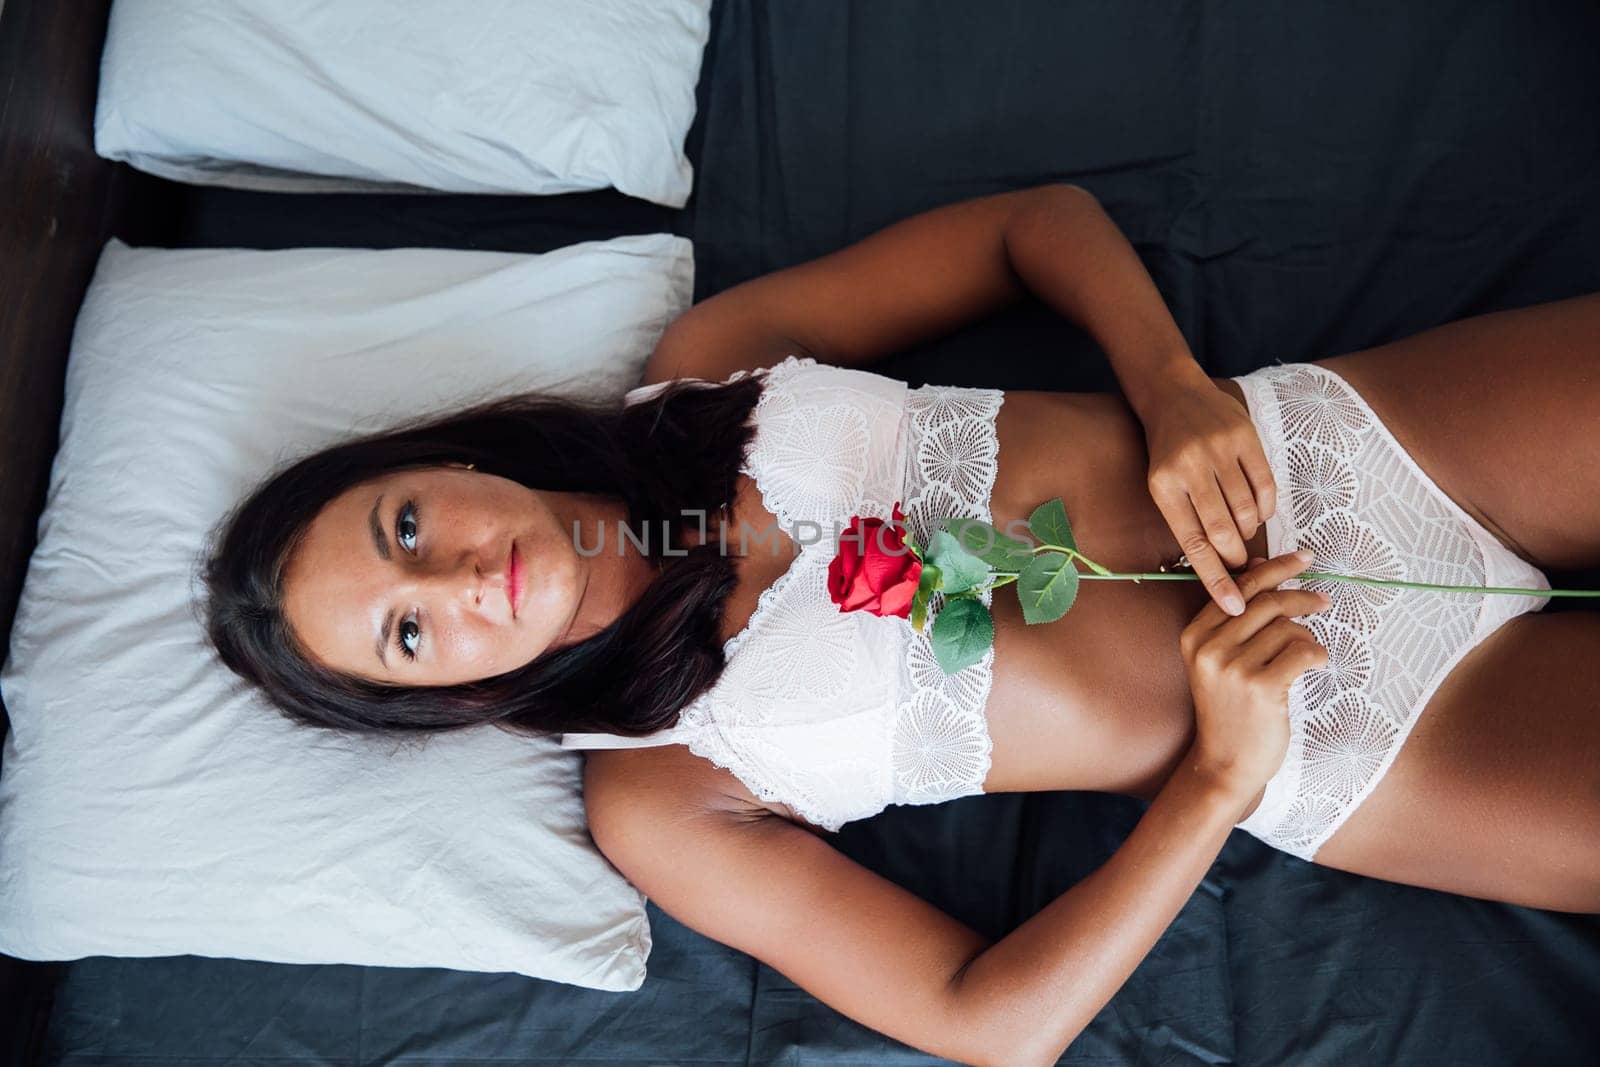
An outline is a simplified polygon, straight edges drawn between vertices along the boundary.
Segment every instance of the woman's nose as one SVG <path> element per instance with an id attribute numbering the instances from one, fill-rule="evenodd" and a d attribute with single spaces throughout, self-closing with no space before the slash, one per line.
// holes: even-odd
<path id="1" fill-rule="evenodd" d="M 455 601 L 467 609 L 481 606 L 490 601 L 498 586 L 494 578 L 486 575 L 483 559 L 474 553 L 466 553 L 451 561 L 446 561 L 419 576 L 419 582 L 430 593 L 446 601 Z"/>

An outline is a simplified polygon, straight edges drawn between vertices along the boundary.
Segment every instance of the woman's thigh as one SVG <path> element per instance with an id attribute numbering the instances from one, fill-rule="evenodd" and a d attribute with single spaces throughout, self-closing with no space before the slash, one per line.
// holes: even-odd
<path id="1" fill-rule="evenodd" d="M 1401 445 L 1450 497 L 1528 562 L 1544 570 L 1600 566 L 1600 293 L 1465 319 L 1374 348 L 1313 362 L 1339 374 L 1363 397 Z"/>
<path id="2" fill-rule="evenodd" d="M 1600 612 L 1529 613 L 1510 619 L 1464 657 L 1434 693 L 1382 781 L 1317 853 L 1315 862 L 1375 877 L 1555 910 L 1600 911 Z"/>

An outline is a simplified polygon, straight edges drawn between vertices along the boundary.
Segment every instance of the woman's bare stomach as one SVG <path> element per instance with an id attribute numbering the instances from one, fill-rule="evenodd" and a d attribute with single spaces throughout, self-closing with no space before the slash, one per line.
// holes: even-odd
<path id="1" fill-rule="evenodd" d="M 1016 596 L 1001 589 L 992 602 L 996 628 L 994 681 L 986 711 L 993 747 L 985 792 L 1084 789 L 1152 796 L 1166 779 L 1193 735 L 1193 704 L 1178 644 L 1181 631 L 1209 601 L 1199 580 L 1144 582 L 1085 580 L 1068 615 L 1050 624 L 1026 625 Z M 996 526 L 1025 521 L 1038 504 L 1059 495 L 1065 504 L 1079 551 L 1116 572 L 1156 572 L 1182 555 L 1175 537 L 1147 489 L 1148 459 L 1142 425 L 1121 395 L 1008 391 L 998 419 L 999 465 L 991 506 Z M 1264 527 L 1246 543 L 1253 555 L 1265 555 Z M 1242 391 L 1229 379 L 1212 379 L 1243 405 Z"/>

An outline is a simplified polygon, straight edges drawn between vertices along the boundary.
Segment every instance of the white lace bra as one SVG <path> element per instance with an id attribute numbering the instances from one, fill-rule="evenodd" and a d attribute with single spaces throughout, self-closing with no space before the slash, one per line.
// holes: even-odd
<path id="1" fill-rule="evenodd" d="M 897 500 L 916 543 L 926 544 L 938 518 L 963 515 L 991 521 L 990 498 L 997 470 L 995 419 L 1004 397 L 1000 390 L 936 386 L 913 387 L 879 374 L 791 355 L 773 368 L 733 375 L 765 374 L 764 388 L 753 414 L 755 432 L 741 472 L 754 479 L 766 507 L 800 548 L 789 569 L 762 593 L 746 627 L 725 644 L 726 667 L 714 685 L 682 710 L 675 726 L 637 739 L 602 733 L 564 733 L 560 745 L 570 749 L 641 747 L 678 743 L 736 775 L 760 800 L 785 804 L 802 819 L 831 831 L 895 804 L 931 803 L 982 792 L 992 753 L 984 706 L 991 687 L 993 651 L 955 675 L 945 675 L 933 658 L 927 634 L 917 634 L 907 620 L 838 610 L 827 593 L 826 571 L 852 515 L 888 517 Z M 629 403 L 665 386 L 659 383 L 629 392 Z"/>

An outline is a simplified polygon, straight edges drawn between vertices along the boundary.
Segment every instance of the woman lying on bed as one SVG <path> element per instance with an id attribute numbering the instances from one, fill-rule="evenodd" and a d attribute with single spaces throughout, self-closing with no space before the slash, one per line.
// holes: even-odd
<path id="1" fill-rule="evenodd" d="M 1589 427 L 1600 409 L 1600 295 L 1478 317 L 1362 352 L 1217 380 L 1199 368 L 1135 254 L 1089 193 L 1056 184 L 961 202 L 901 222 L 833 255 L 749 282 L 697 305 L 668 328 L 647 364 L 646 383 L 618 406 L 522 396 L 353 442 L 294 464 L 241 505 L 211 565 L 211 633 L 225 660 L 298 720 L 349 730 L 433 731 L 491 722 L 590 749 L 583 784 L 593 839 L 613 864 L 670 915 L 775 967 L 837 1010 L 924 1051 L 970 1063 L 1051 1063 L 1110 998 L 1186 901 L 1236 824 L 1289 853 L 1365 875 L 1540 908 L 1600 911 L 1600 614 L 1543 613 L 1544 569 L 1600 565 L 1600 455 Z M 1112 790 L 1152 801 L 1135 830 L 1107 863 L 998 943 L 989 940 L 830 848 L 821 833 L 894 804 L 1020 790 Z M 946 677 L 908 621 L 835 606 L 825 570 L 845 521 L 900 505 L 921 544 L 942 517 L 977 516 L 1006 531 L 1051 497 L 1063 498 L 1080 552 L 1117 572 L 1154 572 L 1186 559 L 1202 581 L 1087 582 L 1067 617 L 1026 626 L 1016 597 L 993 597 L 993 651 Z M 1029 291 L 1085 327 L 1110 356 L 1124 396 L 908 386 L 860 367 L 994 310 Z M 1530 590 L 1529 596 L 1408 590 L 1295 575 L 1305 571 Z"/>

